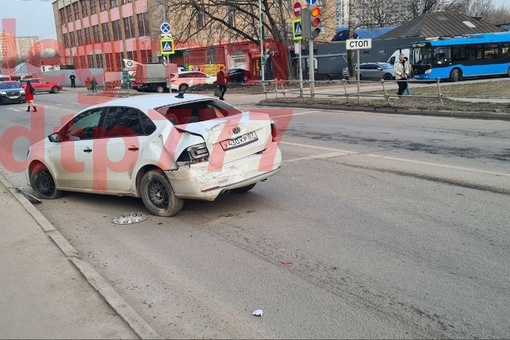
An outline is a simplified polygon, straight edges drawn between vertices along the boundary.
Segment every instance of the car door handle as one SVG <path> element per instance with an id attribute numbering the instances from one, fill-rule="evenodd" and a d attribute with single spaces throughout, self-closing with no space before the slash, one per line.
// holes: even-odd
<path id="1" fill-rule="evenodd" d="M 137 151 L 140 149 L 136 146 L 133 145 L 129 147 L 128 150 L 131 151 Z"/>
<path id="2" fill-rule="evenodd" d="M 84 149 L 83 152 L 89 153 L 92 152 L 92 149 L 91 149 L 88 147 Z"/>

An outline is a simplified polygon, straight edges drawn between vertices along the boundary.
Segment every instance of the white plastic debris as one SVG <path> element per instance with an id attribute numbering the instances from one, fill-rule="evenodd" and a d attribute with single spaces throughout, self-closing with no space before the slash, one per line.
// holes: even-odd
<path id="1" fill-rule="evenodd" d="M 115 224 L 118 224 L 123 225 L 128 224 L 139 223 L 144 221 L 148 218 L 145 215 L 140 212 L 132 212 L 130 213 L 125 213 L 116 217 L 112 222 Z"/>
<path id="2" fill-rule="evenodd" d="M 259 317 L 263 315 L 263 311 L 262 309 L 258 309 L 252 312 L 254 313 L 251 313 L 255 316 L 259 316 Z"/>

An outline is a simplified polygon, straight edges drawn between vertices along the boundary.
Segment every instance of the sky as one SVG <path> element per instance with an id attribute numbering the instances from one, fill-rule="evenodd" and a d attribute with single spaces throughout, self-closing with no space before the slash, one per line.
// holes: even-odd
<path id="1" fill-rule="evenodd" d="M 47 39 L 56 39 L 56 31 L 52 3 L 54 0 L 0 0 L 0 19 L 11 18 L 16 19 L 16 34 L 18 37 L 23 36 L 38 36 L 40 40 Z M 499 7 L 503 5 L 510 7 L 510 0 L 492 0 L 495 6 Z"/>

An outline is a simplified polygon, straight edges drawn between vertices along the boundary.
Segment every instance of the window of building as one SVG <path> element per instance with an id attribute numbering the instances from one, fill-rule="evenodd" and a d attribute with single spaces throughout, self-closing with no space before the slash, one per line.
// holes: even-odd
<path id="1" fill-rule="evenodd" d="M 72 47 L 76 46 L 75 43 L 76 42 L 75 38 L 75 34 L 74 33 L 76 32 L 71 32 L 69 33 L 70 45 L 69 43 L 70 47 Z"/>
<path id="2" fill-rule="evenodd" d="M 74 32 L 76 32 L 77 43 L 77 46 L 82 46 L 83 43 L 82 30 L 78 30 Z"/>
<path id="3" fill-rule="evenodd" d="M 96 0 L 90 0 L 90 12 L 91 14 L 95 14 L 97 13 Z M 85 0 L 86 2 L 88 1 L 86 0 Z"/>
<path id="4" fill-rule="evenodd" d="M 82 17 L 84 18 L 88 17 L 88 5 L 87 0 L 80 0 L 80 4 L 82 12 Z"/>
<path id="5" fill-rule="evenodd" d="M 132 3 L 131 2 L 133 1 L 131 0 L 122 0 L 122 4 Z"/>
<path id="6" fill-rule="evenodd" d="M 76 19 L 79 19 L 79 13 L 80 15 L 79 8 L 79 4 L 80 3 L 76 2 L 72 4 L 74 15 Z"/>
<path id="7" fill-rule="evenodd" d="M 67 22 L 66 20 L 64 8 L 61 8 L 59 11 L 60 20 L 62 24 L 66 23 Z"/>
<path id="8" fill-rule="evenodd" d="M 200 29 L 204 27 L 205 25 L 205 16 L 203 12 L 201 11 L 199 11 L 197 17 L 197 28 Z"/>
<path id="9" fill-rule="evenodd" d="M 117 20 L 112 22 L 113 34 L 113 39 L 116 40 L 122 40 L 121 27 L 120 20 Z"/>
<path id="10" fill-rule="evenodd" d="M 93 36 L 92 41 L 93 43 L 97 43 L 101 41 L 100 36 L 99 26 L 97 25 L 96 25 L 92 27 Z"/>
<path id="11" fill-rule="evenodd" d="M 118 4 L 118 0 L 110 0 L 110 8 L 114 8 L 118 7 L 119 3 Z"/>
<path id="12" fill-rule="evenodd" d="M 106 42 L 109 41 L 111 41 L 110 31 L 109 27 L 109 23 L 105 23 L 101 24 L 101 26 L 103 35 L 103 39 L 102 40 Z"/>
<path id="13" fill-rule="evenodd" d="M 103 68 L 104 67 L 102 55 L 101 54 L 97 54 L 95 55 L 96 59 L 96 63 L 95 67 L 99 68 Z"/>
<path id="14" fill-rule="evenodd" d="M 91 68 L 94 66 L 94 55 L 88 55 L 87 57 L 88 65 L 85 66 Z"/>
<path id="15" fill-rule="evenodd" d="M 105 11 L 108 9 L 108 0 L 99 0 L 100 8 L 100 12 Z"/>
<path id="16" fill-rule="evenodd" d="M 148 14 L 146 11 L 145 13 L 141 13 L 137 14 L 138 27 L 139 35 L 142 36 L 150 36 L 150 29 L 148 19 Z"/>
<path id="17" fill-rule="evenodd" d="M 132 16 L 131 17 L 123 18 L 124 30 L 125 34 L 125 38 L 128 39 L 134 37 L 135 37 L 134 22 L 134 20 Z"/>
<path id="18" fill-rule="evenodd" d="M 68 22 L 69 22 L 73 21 L 73 17 L 71 9 L 71 6 L 70 5 L 66 7 L 67 21 Z"/>
<path id="19" fill-rule="evenodd" d="M 228 23 L 229 27 L 235 27 L 235 9 L 232 7 L 230 7 L 227 16 Z"/>
<path id="20" fill-rule="evenodd" d="M 91 34 L 90 27 L 88 27 L 83 29 L 84 37 L 85 46 L 86 45 L 91 43 Z"/>

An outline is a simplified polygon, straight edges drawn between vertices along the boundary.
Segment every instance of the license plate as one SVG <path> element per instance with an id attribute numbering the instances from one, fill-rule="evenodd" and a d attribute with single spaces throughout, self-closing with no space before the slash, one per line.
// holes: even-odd
<path id="1" fill-rule="evenodd" d="M 258 138 L 255 132 L 249 132 L 239 137 L 228 140 L 222 141 L 221 144 L 223 149 L 226 150 L 232 149 L 238 147 L 254 142 L 258 140 Z"/>

